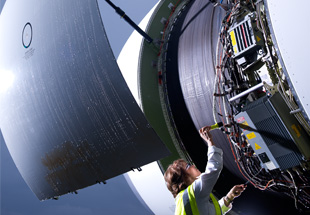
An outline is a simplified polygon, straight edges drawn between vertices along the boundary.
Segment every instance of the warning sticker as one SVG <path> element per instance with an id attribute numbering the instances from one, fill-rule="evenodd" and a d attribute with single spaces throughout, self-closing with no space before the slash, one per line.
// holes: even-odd
<path id="1" fill-rule="evenodd" d="M 291 127 L 294 131 L 296 134 L 298 138 L 302 135 L 301 134 L 296 125 L 294 123 Z"/>
<path id="2" fill-rule="evenodd" d="M 247 121 L 243 121 L 245 122 L 239 124 L 240 127 L 245 131 L 249 130 L 249 123 L 248 125 Z"/>
<path id="3" fill-rule="evenodd" d="M 239 123 L 243 123 L 245 121 L 245 117 L 241 116 L 243 117 L 238 118 L 237 121 Z"/>
<path id="4" fill-rule="evenodd" d="M 250 133 L 246 135 L 248 139 L 252 139 L 256 137 L 255 133 L 253 132 Z"/>
<path id="5" fill-rule="evenodd" d="M 260 37 L 256 36 L 257 43 L 258 42 L 262 39 Z"/>
<path id="6" fill-rule="evenodd" d="M 255 145 L 255 150 L 257 150 L 261 149 L 261 145 L 260 147 L 256 142 Z"/>

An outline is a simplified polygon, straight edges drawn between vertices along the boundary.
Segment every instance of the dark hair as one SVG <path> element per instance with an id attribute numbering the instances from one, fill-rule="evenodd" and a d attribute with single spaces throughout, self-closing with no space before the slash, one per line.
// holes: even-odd
<path id="1" fill-rule="evenodd" d="M 166 185 L 167 187 L 174 197 L 176 197 L 179 192 L 185 189 L 189 186 L 189 175 L 186 170 L 186 168 L 187 162 L 182 159 L 178 159 L 180 160 L 175 160 L 167 169 L 164 175 L 164 178 L 166 182 Z"/>

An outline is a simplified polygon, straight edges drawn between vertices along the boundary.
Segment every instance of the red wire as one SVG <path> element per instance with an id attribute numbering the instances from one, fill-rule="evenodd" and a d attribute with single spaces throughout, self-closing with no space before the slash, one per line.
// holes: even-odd
<path id="1" fill-rule="evenodd" d="M 246 172 L 244 169 L 242 172 L 242 170 L 237 159 L 234 149 L 230 140 L 229 135 L 227 135 L 227 138 L 229 142 L 231 150 L 238 168 L 243 177 L 248 181 L 255 187 L 261 190 L 264 190 L 268 188 L 269 184 L 273 181 L 274 181 L 273 179 L 269 181 L 268 182 L 265 186 L 266 187 L 262 188 L 258 186 L 247 177 L 243 172 L 243 171 Z M 218 71 L 221 69 L 222 59 L 222 51 L 218 59 L 219 65 L 217 65 L 217 74 L 219 81 L 218 83 L 219 83 L 220 83 L 221 77 L 221 72 Z M 224 119 L 221 108 L 221 100 L 219 96 L 219 103 L 218 101 L 219 111 L 221 115 L 221 119 L 224 124 Z M 228 23 L 232 15 L 232 11 L 229 15 L 229 16 L 226 21 Z M 218 92 L 220 92 L 220 85 L 218 84 L 218 88 Z M 220 47 L 218 47 L 218 52 L 219 54 Z M 244 34 L 243 36 L 245 36 Z M 236 1 L 235 2 L 236 4 Z M 225 28 L 226 30 L 226 27 Z M 227 52 L 226 53 L 227 55 Z"/>
<path id="2" fill-rule="evenodd" d="M 230 147 L 236 163 L 238 168 L 240 172 L 246 180 L 250 182 L 254 187 L 261 189 L 262 188 L 257 187 L 257 185 L 255 184 L 247 177 L 245 175 L 241 169 L 241 168 L 238 161 L 237 160 L 233 147 L 228 135 L 227 134 L 227 138 L 230 144 Z M 219 107 L 219 111 L 222 117 L 221 118 L 223 123 L 224 123 L 224 119 L 221 108 L 221 101 L 219 96 L 219 104 L 218 102 Z M 219 65 L 217 65 L 217 68 L 219 71 L 220 67 L 220 66 L 222 62 L 222 54 L 221 52 L 219 60 L 217 61 L 219 61 Z M 220 83 L 221 73 L 220 71 L 219 73 L 217 73 L 219 79 L 219 83 Z M 220 86 L 218 84 L 218 90 L 220 90 Z M 266 189 L 270 182 L 269 182 L 265 188 Z"/>
<path id="3" fill-rule="evenodd" d="M 269 181 L 264 188 L 258 188 L 261 190 L 266 190 L 268 187 L 270 183 L 270 182 L 275 181 L 273 179 Z"/>

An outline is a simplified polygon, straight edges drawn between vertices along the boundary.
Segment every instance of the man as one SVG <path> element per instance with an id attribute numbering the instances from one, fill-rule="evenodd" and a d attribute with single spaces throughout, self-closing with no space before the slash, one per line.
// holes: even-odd
<path id="1" fill-rule="evenodd" d="M 176 208 L 175 215 L 219 215 L 227 213 L 232 207 L 232 201 L 242 193 L 246 187 L 245 185 L 236 185 L 228 192 L 226 196 L 217 201 L 211 193 L 223 167 L 223 154 L 222 149 L 218 148 L 214 145 L 210 132 L 211 126 L 202 127 L 199 132 L 201 136 L 208 144 L 208 161 L 205 172 L 201 173 L 196 167 L 186 163 L 184 160 L 180 159 L 173 162 L 168 168 L 164 175 L 167 187 L 175 198 L 176 204 Z"/>

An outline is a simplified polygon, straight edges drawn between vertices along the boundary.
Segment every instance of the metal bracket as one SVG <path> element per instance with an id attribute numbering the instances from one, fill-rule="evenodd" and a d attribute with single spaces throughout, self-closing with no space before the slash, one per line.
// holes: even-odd
<path id="1" fill-rule="evenodd" d="M 272 86 L 268 84 L 265 82 L 263 82 L 263 85 L 266 90 L 272 95 L 273 95 L 278 92 L 278 87 L 276 86 Z"/>

